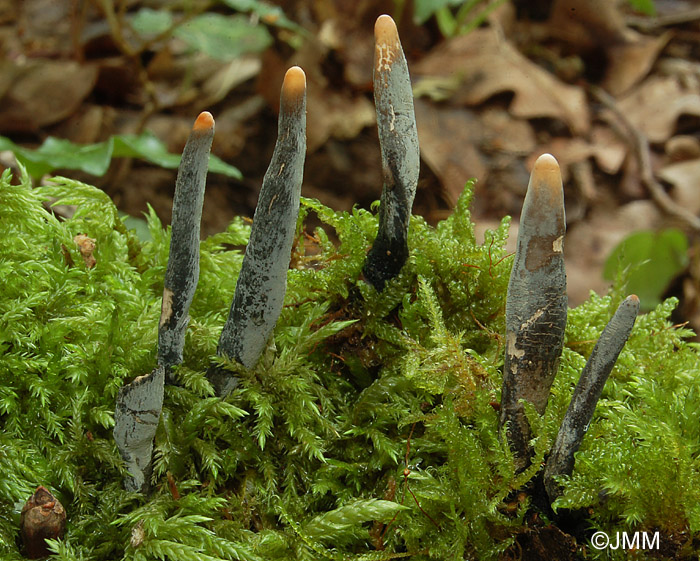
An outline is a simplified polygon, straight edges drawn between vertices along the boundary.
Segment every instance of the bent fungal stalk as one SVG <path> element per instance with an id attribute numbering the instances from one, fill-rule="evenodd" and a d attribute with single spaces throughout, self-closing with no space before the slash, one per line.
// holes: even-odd
<path id="1" fill-rule="evenodd" d="M 171 367 L 181 362 L 190 305 L 198 282 L 199 270 L 199 240 L 202 209 L 209 155 L 214 133 L 214 121 L 210 113 L 204 111 L 197 118 L 184 150 L 178 172 L 173 203 L 170 252 L 164 283 L 164 289 L 158 335 L 158 365 L 151 373 L 137 378 L 119 390 L 115 413 L 114 438 L 121 455 L 126 464 L 129 474 L 124 483 L 128 491 L 146 492 L 149 487 L 152 464 L 153 443 L 162 408 L 165 382 Z"/>
<path id="2" fill-rule="evenodd" d="M 567 315 L 566 277 L 563 256 L 563 241 L 566 230 L 562 180 L 558 163 L 552 155 L 544 154 L 535 161 L 522 211 L 516 251 L 508 288 L 506 304 L 506 346 L 499 429 L 505 428 L 507 439 L 514 454 L 517 472 L 529 466 L 532 453 L 530 445 L 531 431 L 522 401 L 530 402 L 540 415 L 544 413 L 561 354 Z"/>
<path id="3" fill-rule="evenodd" d="M 633 328 L 639 309 L 639 298 L 635 295 L 630 295 L 620 305 L 602 333 L 582 372 L 569 406 L 561 425 L 547 462 L 544 474 L 544 485 L 551 502 L 561 495 L 561 488 L 554 479 L 557 475 L 571 475 L 574 465 L 574 454 L 579 448 L 591 420 L 604 386 Z"/>
<path id="4" fill-rule="evenodd" d="M 262 354 L 281 312 L 286 290 L 286 281 L 299 207 L 306 148 L 306 79 L 302 68 L 292 67 L 286 73 L 282 87 L 277 141 L 270 165 L 264 177 L 250 236 L 229 314 L 219 339 L 218 354 L 235 360 L 247 368 L 253 368 Z M 234 373 L 213 366 L 207 374 L 218 395 L 223 396 L 229 393 L 237 383 Z"/>
<path id="5" fill-rule="evenodd" d="M 363 270 L 365 277 L 380 292 L 387 281 L 397 276 L 408 257 L 408 228 L 419 175 L 420 157 L 411 83 L 408 67 L 394 21 L 389 15 L 382 15 L 376 20 L 375 28 L 374 93 L 378 130 L 382 159 L 383 188 L 380 201 L 378 234 L 366 260 Z"/>

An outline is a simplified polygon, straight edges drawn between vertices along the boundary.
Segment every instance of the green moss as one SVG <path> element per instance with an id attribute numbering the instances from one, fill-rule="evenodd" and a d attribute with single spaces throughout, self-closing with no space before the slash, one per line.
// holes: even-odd
<path id="1" fill-rule="evenodd" d="M 183 364 L 174 370 L 179 384 L 166 387 L 164 408 L 155 442 L 154 491 L 147 497 L 125 492 L 120 485 L 125 471 L 111 435 L 116 394 L 121 385 L 155 368 L 157 329 L 169 237 L 152 211 L 147 218 L 152 240 L 144 243 L 123 225 L 112 202 L 96 188 L 63 178 L 32 190 L 26 176 L 15 186 L 6 172 L 0 184 L 1 273 L 0 332 L 0 551 L 3 559 L 21 559 L 17 546 L 19 510 L 37 484 L 48 486 L 69 512 L 66 538 L 53 544 L 56 560 L 340 559 L 345 560 L 499 558 L 530 521 L 527 501 L 519 502 L 513 493 L 534 477 L 555 436 L 584 362 L 623 294 L 619 289 L 570 311 L 566 346 L 545 416 L 530 415 L 536 440 L 534 468 L 515 476 L 512 455 L 497 435 L 503 357 L 504 305 L 511 260 L 504 250 L 508 220 L 477 245 L 468 209 L 471 189 L 468 185 L 452 216 L 433 229 L 420 217 L 411 218 L 408 265 L 379 293 L 361 279 L 365 255 L 377 231 L 376 215 L 367 211 L 335 212 L 313 200 L 303 199 L 284 309 L 267 352 L 253 371 L 216 359 L 237 372 L 241 384 L 223 401 L 215 397 L 204 373 L 215 355 L 218 336 L 228 311 L 250 227 L 237 218 L 227 230 L 202 242 L 200 282 L 192 305 Z M 684 554 L 693 555 L 692 539 L 700 537 L 700 395 L 697 347 L 685 341 L 691 332 L 668 323 L 675 301 L 668 301 L 640 319 L 615 368 L 556 508 L 587 509 L 590 526 L 608 531 L 658 530 Z M 83 233 L 96 240 L 96 266 L 88 269 L 72 237 Z M 48 199 L 77 206 L 72 219 L 59 220 L 41 206 Z M 313 212 L 325 223 L 324 229 L 305 233 L 304 219 Z M 587 546 L 584 538 L 578 547 L 593 557 L 606 555 Z"/>

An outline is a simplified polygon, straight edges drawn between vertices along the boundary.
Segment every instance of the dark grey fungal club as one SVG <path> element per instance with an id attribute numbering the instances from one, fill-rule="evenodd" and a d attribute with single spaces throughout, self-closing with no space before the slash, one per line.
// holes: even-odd
<path id="1" fill-rule="evenodd" d="M 383 188 L 380 201 L 378 234 L 370 251 L 363 269 L 365 278 L 378 290 L 382 290 L 386 282 L 398 275 L 408 257 L 408 228 L 419 175 L 420 157 L 411 83 L 408 67 L 394 21 L 389 15 L 381 15 L 375 25 L 374 95 L 382 160 Z"/>
<path id="2" fill-rule="evenodd" d="M 500 428 L 505 430 L 509 444 L 515 455 L 516 470 L 521 471 L 529 465 L 532 454 L 530 444 L 531 432 L 522 401 L 530 402 L 541 416 L 544 412 L 561 355 L 567 316 L 566 278 L 563 255 L 563 242 L 566 228 L 562 180 L 558 164 L 553 156 L 545 154 L 537 159 L 532 172 L 521 215 L 517 246 L 509 283 L 506 304 L 506 347 L 500 418 Z"/>
<path id="3" fill-rule="evenodd" d="M 555 480 L 556 476 L 572 474 L 574 464 L 574 454 L 579 448 L 590 423 L 596 406 L 606 382 L 633 328 L 639 309 L 639 298 L 635 295 L 630 295 L 620 305 L 602 333 L 583 370 L 549 456 L 544 473 L 544 483 L 550 501 L 554 501 L 561 493 L 561 489 Z"/>
<path id="4" fill-rule="evenodd" d="M 165 377 L 165 367 L 161 365 L 149 374 L 140 377 L 119 389 L 115 413 L 115 424 L 113 435 L 121 456 L 125 462 L 129 475 L 124 482 L 125 490 L 144 493 L 148 491 L 152 469 L 152 458 L 153 444 L 163 404 Z"/>
<path id="5" fill-rule="evenodd" d="M 286 281 L 299 207 L 306 148 L 306 79 L 302 68 L 292 67 L 286 73 L 282 87 L 277 141 L 270 165 L 264 177 L 251 231 L 230 311 L 219 340 L 218 354 L 235 360 L 247 368 L 254 367 L 264 350 L 281 312 L 286 290 Z M 236 384 L 235 374 L 213 366 L 207 374 L 218 395 L 227 395 Z"/>
<path id="6" fill-rule="evenodd" d="M 199 256 L 200 228 L 209 156 L 214 135 L 214 120 L 210 113 L 202 112 L 196 120 L 183 152 L 177 176 L 172 212 L 170 252 L 164 282 L 164 288 L 158 337 L 158 364 L 168 367 L 181 363 L 185 339 L 185 333 L 189 320 L 189 310 L 199 278 Z"/>
<path id="7" fill-rule="evenodd" d="M 114 439 L 130 474 L 123 483 L 128 491 L 148 492 L 152 467 L 153 444 L 162 409 L 165 383 L 171 367 L 181 362 L 185 339 L 185 331 L 189 322 L 189 310 L 199 278 L 199 259 L 200 227 L 209 156 L 214 134 L 214 120 L 210 113 L 202 112 L 196 120 L 183 152 L 177 176 L 172 215 L 170 252 L 164 282 L 164 289 L 158 333 L 158 367 L 149 374 L 139 377 L 119 390 L 115 413 Z"/>

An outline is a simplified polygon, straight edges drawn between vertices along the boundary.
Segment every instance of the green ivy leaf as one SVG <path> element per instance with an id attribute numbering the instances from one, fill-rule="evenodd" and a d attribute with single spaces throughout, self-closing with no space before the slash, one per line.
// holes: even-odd
<path id="1" fill-rule="evenodd" d="M 6 137 L 0 137 L 0 150 L 8 150 L 13 152 L 20 163 L 26 167 L 28 173 L 33 177 L 39 177 L 58 169 L 80 170 L 95 176 L 101 176 L 106 172 L 113 157 L 128 157 L 141 159 L 168 169 L 174 169 L 178 167 L 181 155 L 168 152 L 166 147 L 156 136 L 149 132 L 138 134 L 114 135 L 104 142 L 86 145 L 76 144 L 64 139 L 48 137 L 42 145 L 35 150 L 27 149 L 16 144 Z M 209 172 L 218 173 L 231 177 L 240 178 L 241 174 L 239 170 L 213 155 L 210 157 Z"/>
<path id="2" fill-rule="evenodd" d="M 688 241 L 684 233 L 676 229 L 667 229 L 659 232 L 647 231 L 636 232 L 624 239 L 612 252 L 605 264 L 603 275 L 606 280 L 611 280 L 621 275 L 627 279 L 627 292 L 638 295 L 643 309 L 649 310 L 657 306 L 670 283 L 688 264 Z"/>
<path id="3" fill-rule="evenodd" d="M 217 60 L 228 61 L 235 59 L 246 53 L 260 52 L 267 48 L 272 42 L 272 37 L 264 26 L 251 24 L 249 18 L 244 16 L 226 16 L 214 13 L 205 13 L 184 24 L 174 31 L 174 35 L 182 40 L 192 48 L 202 52 Z"/>
<path id="4" fill-rule="evenodd" d="M 156 10 L 149 8 L 140 8 L 130 19 L 130 25 L 139 35 L 147 37 L 160 35 L 172 28 L 174 24 L 172 16 L 169 11 L 161 10 Z"/>
<path id="5" fill-rule="evenodd" d="M 239 12 L 252 13 L 261 18 L 264 23 L 269 24 L 298 32 L 306 33 L 302 27 L 286 17 L 282 8 L 257 0 L 222 0 L 224 4 Z"/>
<path id="6" fill-rule="evenodd" d="M 415 0 L 414 5 L 414 21 L 417 25 L 421 25 L 436 13 L 445 8 L 451 6 L 455 6 L 463 4 L 465 0 Z"/>

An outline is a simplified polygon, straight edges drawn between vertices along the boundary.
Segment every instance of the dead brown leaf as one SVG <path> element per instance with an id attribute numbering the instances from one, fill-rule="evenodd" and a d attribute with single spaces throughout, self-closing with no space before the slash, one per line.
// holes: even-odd
<path id="1" fill-rule="evenodd" d="M 564 245 L 567 273 L 567 290 L 569 297 L 569 305 L 574 307 L 587 299 L 591 290 L 603 295 L 608 290 L 610 283 L 604 280 L 602 273 L 606 259 L 618 244 L 633 231 L 658 227 L 662 222 L 661 214 L 657 206 L 650 200 L 634 201 L 616 209 L 611 209 L 609 205 L 601 204 L 593 206 L 585 221 L 581 221 L 568 228 Z"/>
<path id="2" fill-rule="evenodd" d="M 652 76 L 646 80 L 618 102 L 618 109 L 629 119 L 630 123 L 652 143 L 663 143 L 671 137 L 676 129 L 678 118 L 684 114 L 700 116 L 700 88 L 687 88 L 683 86 L 678 78 L 674 76 Z M 617 118 L 609 111 L 605 111 L 602 115 L 604 119 L 619 126 Z"/>
<path id="3" fill-rule="evenodd" d="M 375 124 L 376 120 L 375 108 L 371 101 L 361 96 L 352 96 L 347 93 L 332 91 L 317 90 L 309 90 L 307 97 L 307 148 L 309 152 L 315 151 L 331 137 L 340 140 L 355 138 L 365 127 Z"/>
<path id="4" fill-rule="evenodd" d="M 91 238 L 84 234 L 78 234 L 73 239 L 77 246 L 85 264 L 88 269 L 93 268 L 96 264 L 96 259 L 93 254 L 96 248 L 96 240 Z"/>
<path id="5" fill-rule="evenodd" d="M 535 134 L 529 122 L 519 119 L 515 119 L 505 111 L 499 108 L 485 108 L 480 115 L 481 121 L 481 133 L 480 146 L 486 153 L 507 152 L 515 155 L 526 156 L 534 150 L 536 145 Z"/>
<path id="6" fill-rule="evenodd" d="M 97 76 L 96 66 L 89 64 L 79 64 L 73 61 L 61 60 L 33 59 L 25 62 L 5 61 L 1 63 L 0 74 L 13 76 L 11 83 L 0 101 L 0 132 L 32 132 L 44 126 L 55 123 L 74 113 L 94 87 Z"/>
<path id="7" fill-rule="evenodd" d="M 258 75 L 262 68 L 262 62 L 259 56 L 245 55 L 225 64 L 216 72 L 215 72 L 203 83 L 200 97 L 197 101 L 197 109 L 205 109 L 214 105 L 226 97 L 233 88 Z"/>
<path id="8" fill-rule="evenodd" d="M 625 21 L 615 2 L 608 0 L 554 0 L 548 25 L 551 35 L 581 49 L 589 50 L 599 46 L 619 42 L 624 35 L 626 28 Z"/>
<path id="9" fill-rule="evenodd" d="M 480 121 L 471 111 L 453 107 L 437 107 L 433 104 L 424 100 L 415 99 L 416 120 L 422 159 L 439 179 L 443 187 L 446 200 L 453 206 L 462 192 L 467 181 L 472 177 L 483 182 L 488 172 L 481 155 L 476 146 L 480 139 Z"/>
<path id="10" fill-rule="evenodd" d="M 508 108 L 515 117 L 529 118 L 546 117 L 561 119 L 575 134 L 585 133 L 589 128 L 589 111 L 585 94 L 581 88 L 565 84 L 548 72 L 526 58 L 506 40 L 490 29 L 478 29 L 465 36 L 453 38 L 435 49 L 411 69 L 415 77 L 459 77 L 460 84 L 451 99 L 455 103 L 478 105 L 495 94 L 511 91 L 515 97 Z"/>
<path id="11" fill-rule="evenodd" d="M 600 169 L 606 173 L 613 175 L 619 172 L 628 152 L 628 146 L 608 127 L 596 125 L 591 132 L 590 140 L 580 137 L 556 137 L 529 153 L 528 158 L 528 167 L 531 168 L 536 158 L 543 153 L 550 153 L 556 158 L 560 165 L 564 182 L 568 180 L 570 166 L 594 158 Z"/>
<path id="12" fill-rule="evenodd" d="M 644 36 L 630 30 L 625 41 L 611 46 L 607 51 L 608 61 L 605 77 L 601 85 L 614 96 L 618 96 L 628 91 L 648 74 L 662 49 L 664 48 L 671 36 L 669 32 L 657 37 Z"/>
<path id="13" fill-rule="evenodd" d="M 700 158 L 700 139 L 692 135 L 679 135 L 671 138 L 666 142 L 665 148 L 665 152 L 671 162 L 680 162 Z"/>
<path id="14" fill-rule="evenodd" d="M 667 166 L 660 170 L 657 175 L 661 179 L 673 185 L 672 198 L 680 205 L 694 214 L 700 213 L 700 159 L 695 159 L 678 163 L 674 163 Z"/>
<path id="15" fill-rule="evenodd" d="M 620 170 L 629 151 L 629 147 L 623 139 L 607 126 L 597 125 L 592 128 L 590 138 L 591 152 L 601 170 L 608 174 L 613 175 L 617 174 Z"/>

